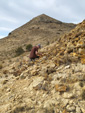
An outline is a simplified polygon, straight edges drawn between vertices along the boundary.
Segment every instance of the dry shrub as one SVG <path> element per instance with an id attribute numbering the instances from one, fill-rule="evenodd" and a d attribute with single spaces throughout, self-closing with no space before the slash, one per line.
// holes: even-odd
<path id="1" fill-rule="evenodd" d="M 8 72 L 8 70 L 3 70 L 3 74 L 7 74 Z"/>
<path id="2" fill-rule="evenodd" d="M 18 49 L 14 52 L 16 52 L 16 56 L 18 56 L 24 53 L 24 51 L 22 47 L 18 47 L 20 48 L 16 48 Z"/>
<path id="3" fill-rule="evenodd" d="M 28 51 L 31 51 L 32 47 L 33 47 L 32 44 L 28 44 L 26 47 L 27 52 Z"/>
<path id="4" fill-rule="evenodd" d="M 85 89 L 83 90 L 81 95 L 83 100 L 85 100 Z"/>
<path id="5" fill-rule="evenodd" d="M 1 63 L 0 65 L 0 69 L 4 68 L 3 67 Z"/>
<path id="6" fill-rule="evenodd" d="M 14 71 L 12 74 L 16 77 L 21 75 L 20 74 L 23 72 L 20 70 L 16 70 L 18 71 Z"/>
<path id="7" fill-rule="evenodd" d="M 83 83 L 81 82 L 79 83 L 80 87 L 83 87 Z"/>

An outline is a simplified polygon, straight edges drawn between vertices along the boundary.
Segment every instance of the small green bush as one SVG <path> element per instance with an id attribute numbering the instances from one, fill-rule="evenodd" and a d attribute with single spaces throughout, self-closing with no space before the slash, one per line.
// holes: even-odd
<path id="1" fill-rule="evenodd" d="M 33 46 L 30 44 L 29 43 L 26 47 L 27 52 L 28 51 L 32 51 L 31 50 Z"/>
<path id="2" fill-rule="evenodd" d="M 16 52 L 16 56 L 18 56 L 24 53 L 24 51 L 22 47 L 18 47 L 16 51 L 14 52 Z"/>

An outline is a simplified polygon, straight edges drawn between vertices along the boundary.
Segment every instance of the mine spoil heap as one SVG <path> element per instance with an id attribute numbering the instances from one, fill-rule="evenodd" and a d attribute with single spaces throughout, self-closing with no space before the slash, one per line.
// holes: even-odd
<path id="1" fill-rule="evenodd" d="M 0 70 L 0 112 L 3 113 L 55 113 L 85 113 L 85 19 L 84 21 L 78 24 L 74 29 L 69 32 L 71 33 L 66 34 L 57 41 L 41 49 L 40 51 L 43 55 L 38 59 L 34 61 L 30 62 L 29 57 L 28 59 L 28 54 L 24 54 L 16 58 L 12 58 L 11 60 L 7 60 L 3 62 L 2 63 L 3 67 Z"/>

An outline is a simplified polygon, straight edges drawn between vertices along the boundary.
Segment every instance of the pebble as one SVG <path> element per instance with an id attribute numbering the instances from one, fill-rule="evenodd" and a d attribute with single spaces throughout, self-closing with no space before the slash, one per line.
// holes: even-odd
<path id="1" fill-rule="evenodd" d="M 69 65 L 64 68 L 66 69 L 70 68 L 70 65 Z"/>

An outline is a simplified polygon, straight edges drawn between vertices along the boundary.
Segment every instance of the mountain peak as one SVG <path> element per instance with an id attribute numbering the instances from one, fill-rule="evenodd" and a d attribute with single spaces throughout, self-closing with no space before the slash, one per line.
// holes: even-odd
<path id="1" fill-rule="evenodd" d="M 46 17 L 48 15 L 44 14 L 42 14 L 37 17 Z"/>
<path id="2" fill-rule="evenodd" d="M 37 23 L 43 22 L 46 23 L 62 23 L 62 22 L 55 19 L 45 14 L 42 14 L 34 18 L 29 22 L 34 23 L 38 22 Z"/>

